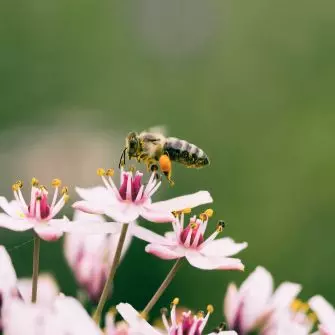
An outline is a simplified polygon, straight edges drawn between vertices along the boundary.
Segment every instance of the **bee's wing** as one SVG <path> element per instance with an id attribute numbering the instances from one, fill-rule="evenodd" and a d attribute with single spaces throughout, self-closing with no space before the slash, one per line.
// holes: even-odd
<path id="1" fill-rule="evenodd" d="M 160 134 L 164 136 L 165 138 L 167 135 L 167 126 L 165 125 L 155 125 L 157 126 L 150 127 L 148 130 L 149 133 L 158 134 Z"/>

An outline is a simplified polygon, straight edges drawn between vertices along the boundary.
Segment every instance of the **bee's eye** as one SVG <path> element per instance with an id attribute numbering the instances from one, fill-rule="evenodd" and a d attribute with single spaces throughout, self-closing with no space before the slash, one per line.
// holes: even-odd
<path id="1" fill-rule="evenodd" d="M 138 143 L 134 140 L 130 140 L 129 145 L 131 148 L 135 148 L 137 144 Z"/>

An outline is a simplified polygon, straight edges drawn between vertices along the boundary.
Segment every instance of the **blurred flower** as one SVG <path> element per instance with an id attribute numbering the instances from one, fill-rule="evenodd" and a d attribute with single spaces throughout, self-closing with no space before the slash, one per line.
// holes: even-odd
<path id="1" fill-rule="evenodd" d="M 16 286 L 17 282 L 17 277 L 10 258 L 6 250 L 3 246 L 0 246 L 0 331 L 2 328 L 1 311 L 3 303 L 8 299 L 14 296 L 18 296 L 19 294 Z"/>
<path id="2" fill-rule="evenodd" d="M 79 303 L 75 299 L 59 295 L 58 287 L 53 278 L 49 275 L 40 275 L 38 283 L 38 299 L 36 304 L 30 303 L 32 282 L 30 279 L 24 279 L 18 280 L 10 258 L 4 247 L 0 245 L 0 313 L 3 330 L 3 335 L 64 335 L 68 334 L 75 335 L 100 335 L 101 333 L 93 321 Z"/>
<path id="3" fill-rule="evenodd" d="M 69 265 L 73 271 L 77 281 L 86 291 L 90 299 L 96 302 L 99 298 L 102 292 L 105 283 L 107 279 L 117 246 L 118 241 L 121 233 L 101 235 L 103 234 L 94 235 L 80 234 L 66 234 L 64 248 L 65 256 Z M 105 223 L 103 216 L 84 213 L 79 211 L 75 211 L 74 218 L 75 221 L 87 221 L 99 223 Z M 124 255 L 130 245 L 131 239 L 131 234 L 127 234 L 126 240 L 121 254 Z"/>
<path id="4" fill-rule="evenodd" d="M 80 304 L 80 303 L 73 298 L 60 295 L 54 299 L 53 303 L 49 306 L 37 304 L 28 303 L 18 299 L 12 299 L 3 307 L 4 335 L 64 335 L 68 334 L 75 335 L 101 335 L 101 331 Z"/>
<path id="5" fill-rule="evenodd" d="M 319 328 L 319 334 L 322 335 L 335 335 L 335 311 L 332 305 L 321 296 L 314 296 L 309 300 L 309 304 L 311 308 L 316 314 L 320 323 Z"/>
<path id="6" fill-rule="evenodd" d="M 243 283 L 238 291 L 235 284 L 231 283 L 228 287 L 224 302 L 224 312 L 228 325 L 229 329 L 235 330 L 240 335 L 247 334 L 260 328 L 260 334 L 290 334 L 295 335 L 308 333 L 305 326 L 298 332 L 299 327 L 297 311 L 292 311 L 291 306 L 295 298 L 301 289 L 300 285 L 295 283 L 285 282 L 280 285 L 274 293 L 273 290 L 273 280 L 271 274 L 265 269 L 259 266 Z"/>
<path id="7" fill-rule="evenodd" d="M 216 236 L 223 230 L 224 226 L 223 221 L 219 221 L 216 230 L 211 236 L 204 240 L 204 235 L 208 223 L 208 219 L 212 216 L 213 211 L 209 209 L 206 212 L 201 214 L 199 219 L 195 216 L 191 217 L 188 227 L 184 228 L 184 213 L 176 213 L 176 220 L 172 223 L 174 231 L 165 234 L 165 238 L 142 227 L 137 227 L 134 235 L 151 243 L 145 247 L 146 252 L 153 254 L 162 259 L 176 259 L 185 257 L 192 266 L 207 270 L 215 269 L 230 270 L 244 270 L 244 266 L 240 259 L 228 257 L 236 254 L 247 247 L 247 243 L 235 243 L 231 238 L 223 238 L 215 240 Z"/>
<path id="8" fill-rule="evenodd" d="M 39 237 L 47 241 L 54 241 L 58 239 L 67 231 L 80 231 L 88 233 L 100 233 L 113 232 L 116 230 L 110 225 L 105 225 L 93 226 L 86 222 L 78 222 L 69 224 L 69 220 L 65 217 L 62 219 L 53 219 L 63 207 L 68 199 L 68 192 L 67 187 L 63 187 L 61 191 L 61 198 L 57 201 L 61 184 L 60 179 L 54 179 L 51 184 L 55 189 L 54 196 L 50 205 L 48 201 L 48 191 L 44 186 L 40 185 L 37 179 L 32 178 L 31 199 L 28 205 L 24 199 L 21 190 L 24 184 L 20 181 L 16 182 L 12 187 L 14 193 L 15 199 L 9 203 L 4 197 L 0 197 L 0 207 L 6 212 L 0 214 L 0 227 L 16 231 L 25 231 L 33 228 Z"/>
<path id="9" fill-rule="evenodd" d="M 162 317 L 166 332 L 162 332 L 154 328 L 148 323 L 144 319 L 129 303 L 119 303 L 116 308 L 121 315 L 128 323 L 134 334 L 143 335 L 164 335 L 162 334 L 171 335 L 201 335 L 207 323 L 209 316 L 213 311 L 213 308 L 210 304 L 207 308 L 207 312 L 206 316 L 201 312 L 194 316 L 191 311 L 183 313 L 183 317 L 181 322 L 177 322 L 176 315 L 176 306 L 178 302 L 178 299 L 174 299 L 170 314 L 170 323 L 167 318 L 167 311 L 165 308 L 162 312 Z M 221 335 L 238 335 L 233 331 L 221 331 L 218 333 L 212 333 L 208 335 L 220 334 Z"/>
<path id="10" fill-rule="evenodd" d="M 161 183 L 157 181 L 156 172 L 153 172 L 146 186 L 142 184 L 143 173 L 136 171 L 135 175 L 130 171 L 121 170 L 121 179 L 119 189 L 115 184 L 112 178 L 114 171 L 110 169 L 106 171 L 103 169 L 98 169 L 98 175 L 101 176 L 105 187 L 96 187 L 87 189 L 79 188 L 76 189 L 78 193 L 84 200 L 76 202 L 73 207 L 88 213 L 97 214 L 104 214 L 119 222 L 125 223 L 129 223 L 141 216 L 148 221 L 159 222 L 167 222 L 175 220 L 171 212 L 185 208 L 192 208 L 204 204 L 209 203 L 213 201 L 210 195 L 207 191 L 202 191 L 192 194 L 164 201 L 153 203 L 151 198 L 158 189 Z"/>
<path id="11" fill-rule="evenodd" d="M 4 247 L 0 245 L 0 311 L 1 313 L 2 306 L 15 297 L 27 302 L 31 301 L 32 281 L 31 279 L 17 279 L 16 273 L 9 255 Z M 38 298 L 37 303 L 40 305 L 50 305 L 59 293 L 58 286 L 52 276 L 48 274 L 40 274 L 38 282 Z M 1 328 L 1 318 L 0 320 L 0 330 Z"/>

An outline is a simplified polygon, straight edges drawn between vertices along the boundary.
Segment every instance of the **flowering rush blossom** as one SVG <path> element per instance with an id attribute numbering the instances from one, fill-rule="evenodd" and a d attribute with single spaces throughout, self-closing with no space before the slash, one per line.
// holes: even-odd
<path id="1" fill-rule="evenodd" d="M 70 233 L 65 235 L 65 240 L 64 249 L 66 260 L 73 271 L 76 279 L 80 286 L 83 287 L 92 301 L 98 301 L 108 276 L 109 272 L 116 250 L 118 241 L 120 237 L 120 233 L 110 234 L 101 234 L 91 235 L 76 233 Z M 90 214 L 79 211 L 75 211 L 74 218 L 75 221 L 86 221 L 100 223 L 106 222 L 102 216 Z M 127 234 L 124 246 L 122 250 L 122 257 L 130 246 L 131 238 L 131 234 Z"/>
<path id="2" fill-rule="evenodd" d="M 244 271 L 244 266 L 240 259 L 232 258 L 230 256 L 234 255 L 247 247 L 247 242 L 235 243 L 231 238 L 222 238 L 215 240 L 218 234 L 223 231 L 224 225 L 223 221 L 219 221 L 216 229 L 212 235 L 205 239 L 204 234 L 206 230 L 209 218 L 213 215 L 213 211 L 209 209 L 198 217 L 195 216 L 191 217 L 188 225 L 184 229 L 184 213 L 175 213 L 176 217 L 173 223 L 173 232 L 169 232 L 163 237 L 148 230 L 142 227 L 136 227 L 136 231 L 134 231 L 134 235 L 150 243 L 145 247 L 145 251 L 163 259 L 176 259 L 185 257 L 192 266 L 206 270 L 218 269 L 225 270 L 237 270 Z"/>
<path id="3" fill-rule="evenodd" d="M 61 219 L 53 219 L 61 210 L 69 198 L 67 187 L 63 187 L 60 192 L 61 183 L 60 179 L 53 179 L 52 184 L 55 190 L 51 203 L 48 202 L 48 192 L 45 186 L 40 185 L 37 179 L 33 177 L 32 182 L 30 203 L 27 204 L 21 192 L 23 185 L 21 181 L 16 182 L 12 187 L 14 194 L 15 200 L 8 202 L 4 197 L 0 197 L 0 207 L 6 212 L 0 214 L 0 227 L 16 231 L 25 231 L 31 229 L 41 238 L 47 241 L 54 241 L 60 238 L 64 232 L 71 231 L 79 231 L 89 233 L 100 233 L 115 232 L 115 228 L 110 225 L 101 225 L 97 226 L 86 222 L 76 222 L 69 224 L 69 220 L 65 217 Z M 56 201 L 61 193 L 60 199 Z"/>
<path id="4" fill-rule="evenodd" d="M 3 335 L 64 335 L 68 334 L 75 335 L 100 335 L 101 332 L 80 304 L 75 299 L 59 295 L 58 287 L 53 279 L 48 275 L 43 275 L 39 276 L 38 297 L 37 304 L 30 303 L 32 282 L 30 279 L 21 279 L 17 280 L 16 274 L 10 258 L 4 247 L 0 245 L 0 326 L 3 326 Z"/>
<path id="5" fill-rule="evenodd" d="M 335 311 L 332 305 L 321 296 L 313 296 L 309 301 L 309 305 L 311 308 L 316 314 L 320 323 L 319 328 L 319 332 L 315 334 L 326 335 L 335 335 Z"/>
<path id="6" fill-rule="evenodd" d="M 1 309 L 3 304 L 14 298 L 19 298 L 27 302 L 31 301 L 32 280 L 29 278 L 18 279 L 9 255 L 4 247 L 0 245 L 0 316 L 1 318 Z M 58 287 L 53 277 L 48 274 L 41 274 L 39 277 L 38 294 L 38 298 L 37 302 L 42 305 L 49 305 L 59 293 Z M 0 318 L 0 330 L 2 322 Z"/>
<path id="7" fill-rule="evenodd" d="M 194 316 L 191 311 L 185 312 L 183 313 L 181 321 L 179 323 L 176 316 L 176 306 L 179 301 L 178 297 L 173 300 L 170 316 L 170 323 L 167 317 L 167 309 L 162 309 L 162 320 L 165 328 L 165 332 L 162 332 L 154 328 L 148 323 L 145 320 L 129 303 L 119 303 L 116 308 L 121 315 L 128 323 L 131 331 L 128 334 L 132 334 L 145 335 L 202 335 L 210 314 L 214 311 L 213 306 L 209 305 L 207 308 L 207 314 L 205 315 L 201 312 Z M 222 331 L 218 330 L 217 332 L 208 334 L 211 335 L 237 335 L 236 331 Z"/>
<path id="8" fill-rule="evenodd" d="M 244 281 L 239 290 L 236 287 L 232 282 L 228 287 L 224 302 L 224 312 L 228 325 L 229 329 L 233 329 L 241 335 L 249 333 L 256 330 L 260 330 L 260 334 L 269 335 L 276 334 L 307 334 L 312 325 L 304 313 L 300 313 L 301 308 L 293 309 L 291 307 L 294 302 L 297 295 L 302 287 L 298 284 L 287 282 L 282 283 L 273 294 L 273 280 L 271 275 L 267 270 L 262 267 L 257 267 L 255 271 Z"/>
<path id="9" fill-rule="evenodd" d="M 69 334 L 74 335 L 101 335 L 101 331 L 76 299 L 69 297 L 58 295 L 50 306 L 29 303 L 19 299 L 12 299 L 3 307 L 4 335 L 65 335 Z"/>
<path id="10" fill-rule="evenodd" d="M 60 211 L 63 207 L 68 199 L 68 191 L 66 187 L 63 188 L 61 192 L 61 198 L 57 201 L 59 190 L 61 183 L 60 179 L 55 179 L 52 181 L 52 185 L 55 189 L 54 196 L 51 204 L 48 203 L 48 191 L 44 186 L 40 186 L 38 180 L 34 178 L 32 179 L 31 198 L 30 202 L 28 205 L 23 197 L 21 190 L 24 184 L 20 181 L 16 182 L 12 187 L 14 194 L 15 200 L 8 203 L 4 197 L 0 197 L 0 205 L 6 214 L 1 214 L 0 219 L 0 226 L 16 231 L 23 231 L 33 229 L 42 239 L 49 240 L 56 240 L 63 234 L 58 228 L 53 227 L 53 224 L 60 221 L 53 219 Z M 66 218 L 59 220 L 62 222 L 66 222 Z"/>
<path id="11" fill-rule="evenodd" d="M 171 199 L 170 200 L 153 203 L 151 199 L 161 185 L 161 181 L 158 181 L 156 172 L 152 172 L 149 181 L 145 186 L 142 182 L 143 173 L 136 171 L 134 175 L 132 171 L 125 171 L 122 167 L 120 186 L 118 189 L 113 180 L 114 170 L 110 169 L 106 171 L 103 169 L 98 169 L 97 173 L 102 179 L 104 186 L 100 186 L 86 189 L 80 188 L 76 188 L 77 192 L 83 200 L 74 203 L 73 207 L 82 211 L 94 214 L 104 214 L 119 222 L 126 223 L 131 223 L 140 216 L 149 221 L 158 222 L 169 222 L 175 220 L 171 212 L 187 208 L 192 208 L 204 204 L 212 202 L 213 200 L 207 191 L 200 191 L 196 193 Z"/>

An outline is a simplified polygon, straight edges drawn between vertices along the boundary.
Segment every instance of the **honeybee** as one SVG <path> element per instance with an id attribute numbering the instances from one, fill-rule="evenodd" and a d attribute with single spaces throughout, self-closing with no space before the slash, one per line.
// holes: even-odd
<path id="1" fill-rule="evenodd" d="M 126 138 L 126 145 L 121 156 L 119 165 L 125 165 L 126 156 L 127 154 L 129 159 L 135 158 L 139 162 L 144 162 L 147 166 L 148 169 L 156 169 L 158 165 L 171 184 L 173 184 L 171 177 L 172 166 L 171 161 L 174 161 L 180 163 L 189 168 L 201 168 L 210 164 L 207 154 L 201 149 L 195 145 L 183 140 L 173 137 L 165 137 L 161 132 L 147 132 L 145 131 L 140 133 L 134 132 L 130 132 Z"/>

